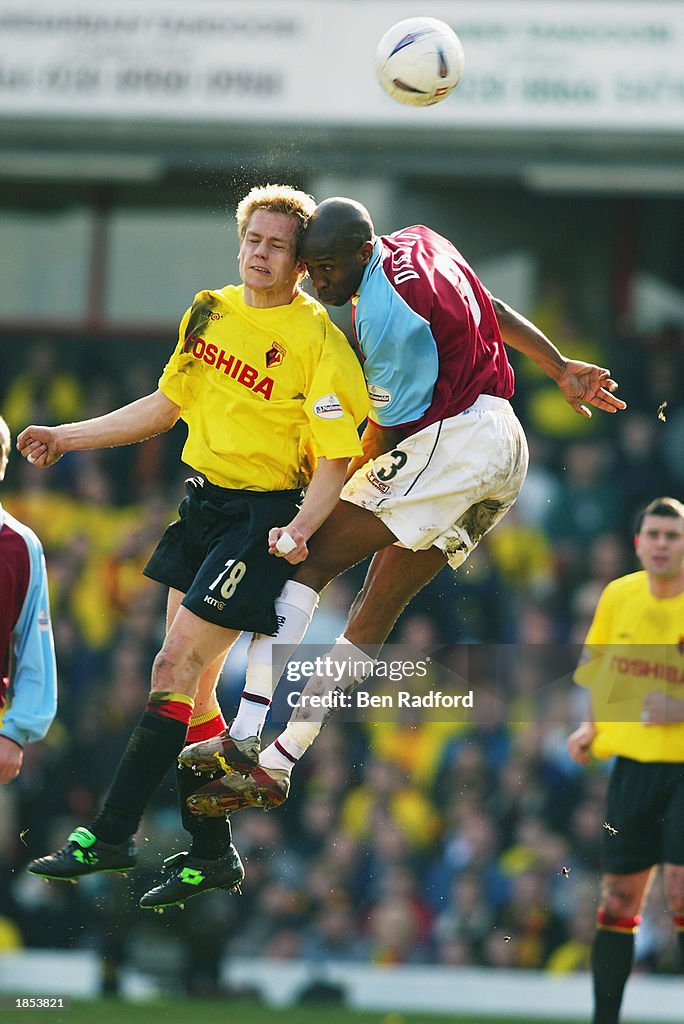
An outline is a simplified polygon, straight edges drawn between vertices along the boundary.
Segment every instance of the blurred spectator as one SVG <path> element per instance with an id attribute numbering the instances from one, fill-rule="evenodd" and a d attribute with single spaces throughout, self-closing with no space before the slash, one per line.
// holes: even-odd
<path id="1" fill-rule="evenodd" d="M 582 555 L 582 545 L 589 543 L 593 537 L 600 533 L 619 529 L 624 501 L 621 489 L 621 481 L 615 478 L 609 449 L 605 442 L 587 441 L 577 441 L 565 449 L 565 473 L 558 491 L 551 503 L 545 521 L 545 525 L 555 546 L 561 545 L 570 549 L 570 554 Z"/>
<path id="2" fill-rule="evenodd" d="M 552 908 L 551 889 L 548 877 L 540 869 L 530 868 L 513 876 L 510 896 L 499 916 L 497 923 L 499 929 L 516 937 L 515 966 L 531 969 L 545 968 L 551 953 L 567 938 L 563 921 Z"/>
<path id="3" fill-rule="evenodd" d="M 371 963 L 386 966 L 410 963 L 421 963 L 427 961 L 427 950 L 421 938 L 421 921 L 413 901 L 406 899 L 386 899 L 374 906 L 370 914 L 368 927 L 370 947 L 369 959 Z"/>
<path id="4" fill-rule="evenodd" d="M 23 428 L 28 422 L 44 422 L 51 424 L 71 421 L 80 417 L 83 411 L 85 390 L 81 379 L 75 374 L 64 370 L 57 355 L 56 344 L 45 339 L 34 343 L 28 351 L 25 369 L 14 375 L 4 395 L 3 410 L 10 428 L 15 432 Z"/>
<path id="5" fill-rule="evenodd" d="M 493 818 L 479 809 L 477 801 L 472 802 L 454 797 L 446 812 L 447 826 L 444 840 L 436 852 L 436 857 L 427 871 L 426 892 L 432 906 L 436 908 L 443 906 L 450 885 L 454 876 L 468 870 L 477 870 L 482 880 L 490 906 L 497 911 L 505 904 L 508 892 L 508 882 L 498 863 L 500 847 L 497 824 Z"/>
<path id="6" fill-rule="evenodd" d="M 534 527 L 542 527 L 547 513 L 547 509 L 559 489 L 558 473 L 554 469 L 554 444 L 545 436 L 532 432 L 528 432 L 528 443 L 530 454 L 530 462 L 527 475 L 520 494 L 514 507 L 516 518 L 520 523 Z"/>
<path id="7" fill-rule="evenodd" d="M 366 772 L 366 780 L 350 791 L 343 801 L 342 818 L 346 828 L 360 839 L 374 835 L 377 840 L 378 829 L 393 824 L 401 827 L 411 848 L 419 849 L 432 845 L 438 834 L 440 823 L 436 811 L 425 794 L 408 780 L 406 774 L 395 764 L 374 756 L 369 763 Z"/>
<path id="8" fill-rule="evenodd" d="M 368 946 L 361 933 L 355 912 L 347 899 L 343 897 L 331 897 L 320 906 L 313 920 L 304 933 L 300 955 L 305 959 L 316 962 L 324 962 L 329 959 L 340 961 L 355 962 L 367 961 L 369 953 Z"/>
<path id="9" fill-rule="evenodd" d="M 593 922 L 596 910 L 595 895 L 586 889 L 574 902 L 567 921 L 567 938 L 554 949 L 547 959 L 545 966 L 548 971 L 555 974 L 562 974 L 578 971 L 588 971 L 590 964 L 591 947 L 593 940 Z"/>
<path id="10" fill-rule="evenodd" d="M 336 579 L 322 592 L 319 604 L 304 641 L 305 645 L 315 645 L 319 644 L 329 646 L 343 633 L 347 618 L 349 608 L 355 596 L 355 590 L 346 575 Z"/>
<path id="11" fill-rule="evenodd" d="M 454 945 L 461 950 L 459 963 L 484 964 L 484 946 L 494 923 L 494 913 L 486 898 L 482 880 L 477 870 L 472 869 L 454 876 L 449 889 L 449 897 L 446 909 L 439 913 L 434 922 L 432 935 L 436 948 L 438 962 L 452 962 L 456 954 Z"/>
<path id="12" fill-rule="evenodd" d="M 506 585 L 519 594 L 542 597 L 550 593 L 552 587 L 553 553 L 546 534 L 539 524 L 522 520 L 516 504 L 500 525 L 497 532 L 492 532 L 487 544 L 497 569 Z"/>
<path id="13" fill-rule="evenodd" d="M 565 472 L 558 491 L 549 506 L 545 526 L 553 546 L 556 562 L 555 573 L 567 591 L 574 589 L 581 581 L 588 568 L 587 553 L 594 537 L 600 534 L 619 530 L 624 512 L 624 500 L 621 480 L 614 471 L 610 450 L 604 442 L 583 440 L 570 445 L 565 452 Z"/>
<path id="14" fill-rule="evenodd" d="M 661 458 L 666 465 L 675 491 L 680 494 L 684 488 L 684 406 L 673 406 L 671 411 L 667 409 L 662 411 L 662 415 L 665 419 L 659 422 L 657 445 L 653 451 L 656 459 Z M 651 493 L 673 493 L 660 483 L 659 487 L 654 487 Z"/>
<path id="15" fill-rule="evenodd" d="M 581 325 L 575 305 L 577 301 L 576 293 L 570 289 L 565 281 L 556 276 L 551 276 L 544 282 L 537 301 L 530 314 L 530 319 L 562 350 L 571 350 L 575 358 L 600 363 L 604 356 L 596 342 Z M 565 440 L 586 435 L 586 428 L 558 398 L 555 389 L 537 367 L 529 364 L 528 360 L 516 359 L 515 367 L 518 380 L 525 382 L 527 386 L 524 390 L 525 420 L 533 430 L 547 437 Z"/>
<path id="16" fill-rule="evenodd" d="M 629 536 L 634 526 L 634 510 L 645 507 L 655 493 L 671 494 L 674 482 L 670 474 L 672 467 L 668 465 L 660 448 L 661 435 L 665 424 L 657 418 L 657 409 L 649 412 L 633 411 L 617 425 L 615 472 L 619 475 L 624 500 L 623 511 L 618 536 Z M 623 573 L 619 568 L 611 575 L 606 575 L 605 582 Z"/>

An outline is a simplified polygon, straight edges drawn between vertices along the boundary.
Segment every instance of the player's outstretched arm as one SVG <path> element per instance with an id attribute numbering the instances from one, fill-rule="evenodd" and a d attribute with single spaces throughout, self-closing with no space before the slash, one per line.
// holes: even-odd
<path id="1" fill-rule="evenodd" d="M 526 355 L 551 377 L 558 386 L 568 403 L 581 415 L 591 419 L 590 404 L 611 414 L 626 408 L 626 403 L 613 394 L 619 385 L 612 378 L 608 369 L 592 364 L 566 358 L 536 326 L 501 300 L 492 298 L 495 311 L 504 342 L 512 348 Z"/>
<path id="2" fill-rule="evenodd" d="M 29 426 L 18 435 L 16 447 L 23 457 L 40 468 L 46 468 L 55 464 L 65 452 L 127 445 L 144 440 L 170 429 L 179 418 L 180 408 L 157 389 L 155 392 L 110 413 L 88 420 L 56 426 Z"/>
<path id="3" fill-rule="evenodd" d="M 288 526 L 271 528 L 269 535 L 269 553 L 283 557 L 292 564 L 297 564 L 305 560 L 308 555 L 307 541 L 328 517 L 337 503 L 344 482 L 348 458 L 328 459 L 320 457 L 300 509 Z M 279 539 L 286 532 L 295 543 L 295 548 L 279 550 L 276 546 Z"/>

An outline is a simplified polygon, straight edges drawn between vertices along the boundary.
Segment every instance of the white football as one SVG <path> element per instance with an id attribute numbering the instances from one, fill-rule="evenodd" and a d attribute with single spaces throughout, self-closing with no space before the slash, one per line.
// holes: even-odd
<path id="1" fill-rule="evenodd" d="M 433 105 L 445 99 L 457 85 L 462 75 L 464 64 L 464 54 L 461 41 L 451 27 L 441 20 L 427 17 L 414 17 L 397 22 L 383 35 L 376 48 L 375 70 L 379 83 L 388 95 L 401 104 L 416 106 Z"/>

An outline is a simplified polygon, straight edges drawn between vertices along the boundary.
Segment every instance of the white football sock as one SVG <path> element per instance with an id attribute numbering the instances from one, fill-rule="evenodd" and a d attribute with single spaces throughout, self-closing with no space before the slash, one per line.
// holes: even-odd
<path id="1" fill-rule="evenodd" d="M 311 588 L 289 579 L 285 584 L 274 605 L 278 622 L 278 632 L 273 636 L 255 633 L 249 645 L 245 683 L 237 714 L 230 727 L 230 735 L 235 739 L 243 739 L 255 735 L 260 736 L 273 694 L 289 657 L 301 642 L 311 621 L 319 599 L 318 594 Z"/>
<path id="2" fill-rule="evenodd" d="M 297 707 L 285 729 L 276 740 L 262 751 L 259 762 L 262 767 L 283 769 L 291 772 L 293 766 L 311 746 L 328 716 L 323 708 L 312 709 L 304 700 L 302 707 Z M 316 674 L 310 677 L 302 691 L 302 698 L 331 693 L 336 689 L 348 690 L 356 686 L 372 672 L 376 659 L 357 647 L 343 635 L 337 639 L 335 646 L 323 658 L 329 659 L 334 667 L 334 676 Z M 311 720 L 312 713 L 318 720 Z"/>

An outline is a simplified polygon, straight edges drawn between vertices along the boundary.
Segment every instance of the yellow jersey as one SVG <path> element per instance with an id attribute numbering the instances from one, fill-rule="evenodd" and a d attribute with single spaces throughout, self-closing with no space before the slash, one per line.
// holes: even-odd
<path id="1" fill-rule="evenodd" d="M 357 358 L 343 333 L 333 324 L 322 304 L 300 291 L 291 304 L 262 309 L 246 305 L 242 286 L 229 285 L 220 290 L 199 292 L 181 320 L 178 344 L 159 381 L 159 389 L 180 408 L 189 433 L 182 454 L 183 461 L 216 485 L 227 488 L 266 491 L 293 490 L 308 484 L 319 456 L 332 459 L 362 454 L 357 428 L 367 415 L 368 399 L 365 380 Z"/>
<path id="2" fill-rule="evenodd" d="M 684 762 L 684 722 L 674 722 L 663 725 L 644 725 L 641 720 L 642 701 L 648 693 L 658 690 L 684 702 L 684 593 L 672 598 L 658 599 L 651 594 L 646 571 L 640 571 L 618 579 L 607 585 L 602 594 L 586 639 L 582 660 L 575 673 L 575 681 L 589 688 L 597 734 L 592 745 L 593 755 L 602 758 L 618 755 L 644 762 Z"/>

